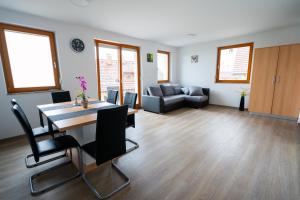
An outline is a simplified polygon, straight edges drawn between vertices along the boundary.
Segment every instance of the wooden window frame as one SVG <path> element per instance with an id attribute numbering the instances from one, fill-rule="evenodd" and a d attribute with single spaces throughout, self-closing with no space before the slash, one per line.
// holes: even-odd
<path id="1" fill-rule="evenodd" d="M 220 47 L 218 47 L 217 59 L 216 74 L 216 83 L 243 83 L 247 84 L 250 83 L 251 73 L 252 62 L 253 52 L 253 47 L 254 43 L 252 42 L 250 43 L 245 43 L 233 45 L 226 46 Z M 248 62 L 247 79 L 245 80 L 221 80 L 219 79 L 220 65 L 221 51 L 225 49 L 237 48 L 242 47 L 248 47 L 248 46 L 250 47 L 249 58 Z"/>
<path id="2" fill-rule="evenodd" d="M 103 40 L 97 39 L 95 39 L 96 56 L 97 76 L 98 95 L 98 99 L 101 99 L 101 85 L 100 74 L 100 70 L 99 47 L 98 49 L 99 44 L 103 44 L 115 46 L 119 47 L 119 51 L 120 69 L 120 91 L 123 91 L 123 83 L 122 74 L 123 76 L 122 69 L 122 53 L 121 55 L 122 48 L 135 49 L 137 52 L 137 72 L 138 80 L 137 78 L 138 84 L 138 100 L 139 104 L 136 104 L 136 108 L 140 108 L 141 106 L 141 89 L 140 72 L 141 68 L 140 61 L 140 47 L 132 45 L 125 44 L 121 43 Z M 120 95 L 120 100 L 121 106 L 123 103 L 123 95 Z"/>
<path id="3" fill-rule="evenodd" d="M 59 90 L 61 89 L 60 80 L 59 69 L 58 64 L 56 47 L 55 40 L 55 36 L 53 32 L 32 28 L 16 25 L 10 24 L 0 23 L 0 50 L 3 68 L 6 85 L 7 91 L 9 93 L 32 92 L 40 91 L 44 91 L 56 89 Z M 7 46 L 6 41 L 4 30 L 16 31 L 15 32 L 29 33 L 37 35 L 41 35 L 48 36 L 50 40 L 50 46 L 53 65 L 54 78 L 55 82 L 55 86 L 32 87 L 20 88 L 15 88 L 13 82 L 13 78 L 10 63 Z"/>
<path id="4" fill-rule="evenodd" d="M 170 52 L 159 50 L 158 49 L 157 53 L 166 54 L 168 57 L 168 64 L 167 68 L 168 66 L 168 70 L 167 79 L 165 80 L 158 80 L 158 83 L 166 83 L 170 82 Z"/>

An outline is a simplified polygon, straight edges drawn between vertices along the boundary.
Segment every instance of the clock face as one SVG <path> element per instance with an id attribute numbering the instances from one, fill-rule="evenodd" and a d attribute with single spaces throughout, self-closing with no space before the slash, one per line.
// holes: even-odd
<path id="1" fill-rule="evenodd" d="M 85 46 L 82 40 L 81 40 L 77 38 L 73 39 L 72 38 L 71 45 L 72 49 L 76 52 L 82 52 L 84 50 Z"/>

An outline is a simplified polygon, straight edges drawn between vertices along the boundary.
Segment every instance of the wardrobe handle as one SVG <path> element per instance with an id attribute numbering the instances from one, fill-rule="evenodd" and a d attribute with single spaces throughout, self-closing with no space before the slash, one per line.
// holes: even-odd
<path id="1" fill-rule="evenodd" d="M 275 74 L 272 80 L 272 82 L 275 86 L 276 82 L 276 76 Z"/>

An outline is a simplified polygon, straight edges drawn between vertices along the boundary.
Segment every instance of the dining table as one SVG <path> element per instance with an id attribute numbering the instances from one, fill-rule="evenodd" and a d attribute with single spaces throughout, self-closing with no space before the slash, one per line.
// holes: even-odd
<path id="1" fill-rule="evenodd" d="M 96 99 L 89 98 L 88 101 L 88 107 L 86 108 L 79 104 L 77 104 L 73 101 L 60 103 L 54 103 L 39 105 L 37 107 L 39 112 L 40 122 L 41 126 L 45 126 L 44 119 L 46 118 L 50 133 L 52 132 L 54 127 L 60 132 L 64 132 L 71 135 L 82 145 L 89 142 L 95 140 L 96 127 L 97 115 L 98 110 L 112 108 L 120 106 Z M 87 155 L 83 155 L 84 164 L 87 166 L 95 162 Z M 137 109 L 128 108 L 128 116 L 134 116 L 138 111 Z"/>
<path id="2" fill-rule="evenodd" d="M 53 125 L 57 128 L 59 132 L 63 132 L 69 130 L 83 126 L 96 123 L 97 117 L 97 111 L 100 109 L 106 109 L 111 108 L 119 106 L 117 105 L 95 99 L 89 99 L 88 107 L 84 108 L 79 104 L 75 104 L 75 101 L 66 102 L 60 103 L 53 103 L 49 104 L 39 105 L 37 107 L 39 111 L 40 121 L 41 125 L 44 126 L 44 121 L 43 117 L 46 117 L 50 132 L 53 131 Z M 128 115 L 134 115 L 137 111 L 137 109 L 128 108 Z"/>

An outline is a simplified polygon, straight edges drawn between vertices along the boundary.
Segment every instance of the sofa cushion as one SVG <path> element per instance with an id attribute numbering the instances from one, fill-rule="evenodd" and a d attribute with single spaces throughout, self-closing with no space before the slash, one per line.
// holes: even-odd
<path id="1" fill-rule="evenodd" d="M 204 102 L 208 100 L 208 96 L 202 95 L 204 96 L 187 96 L 187 94 L 184 98 L 186 99 L 184 100 L 188 102 L 192 102 L 199 103 Z"/>
<path id="2" fill-rule="evenodd" d="M 185 87 L 181 88 L 182 93 L 186 94 L 184 95 L 189 95 L 189 88 L 188 87 Z"/>
<path id="3" fill-rule="evenodd" d="M 203 92 L 202 87 L 192 86 L 190 87 L 189 88 L 189 95 L 192 96 L 203 96 L 204 95 Z"/>
<path id="4" fill-rule="evenodd" d="M 179 103 L 184 101 L 186 96 L 188 95 L 184 95 L 182 94 L 180 95 L 176 95 L 163 97 L 164 105 L 167 106 Z"/>
<path id="5" fill-rule="evenodd" d="M 150 86 L 148 89 L 148 91 L 151 97 L 152 96 L 157 96 L 162 97 L 163 95 L 162 91 L 160 87 L 161 86 Z"/>
<path id="6" fill-rule="evenodd" d="M 170 96 L 175 94 L 175 91 L 174 86 L 170 85 L 160 85 L 163 95 L 164 96 Z"/>
<path id="7" fill-rule="evenodd" d="M 182 94 L 181 87 L 179 84 L 174 84 L 174 92 L 175 90 L 174 94 L 177 95 Z"/>

